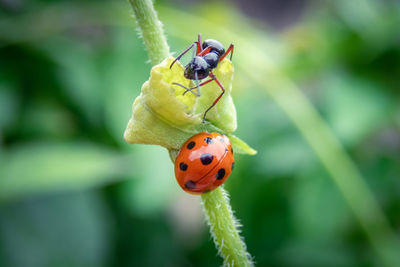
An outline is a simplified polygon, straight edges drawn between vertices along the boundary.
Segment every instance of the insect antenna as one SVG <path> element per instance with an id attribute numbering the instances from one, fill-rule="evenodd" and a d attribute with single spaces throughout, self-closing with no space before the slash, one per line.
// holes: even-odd
<path id="1" fill-rule="evenodd" d="M 198 77 L 198 74 L 196 70 L 195 75 L 195 80 L 194 82 L 196 86 L 197 90 L 197 96 L 200 96 L 200 85 Z"/>
<path id="2" fill-rule="evenodd" d="M 185 93 L 184 91 L 182 95 L 184 95 L 188 92 L 190 92 L 197 96 L 201 96 L 192 90 L 197 88 L 198 87 L 188 88 L 185 86 L 179 83 L 177 83 L 175 82 L 171 84 L 179 86 L 185 89 Z"/>
<path id="3" fill-rule="evenodd" d="M 193 48 L 196 43 L 196 48 L 197 46 L 196 42 L 195 42 L 193 43 L 186 49 L 176 58 L 175 59 L 170 66 L 170 70 L 172 67 L 176 62 L 177 61 L 191 49 Z"/>

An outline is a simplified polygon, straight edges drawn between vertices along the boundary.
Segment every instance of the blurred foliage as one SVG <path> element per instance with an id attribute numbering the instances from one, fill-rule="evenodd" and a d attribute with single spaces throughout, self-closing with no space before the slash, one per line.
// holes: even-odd
<path id="1" fill-rule="evenodd" d="M 139 94 L 142 83 L 148 78 L 150 67 L 141 41 L 136 35 L 128 3 L 111 1 L 10 1 L 0 1 L 0 266 L 217 266 L 221 264 L 203 221 L 196 197 L 188 196 L 177 186 L 167 151 L 161 148 L 141 145 L 129 146 L 123 140 L 123 132 L 130 116 L 132 100 Z M 234 65 L 236 69 L 233 94 L 238 114 L 238 134 L 260 153 L 254 157 L 237 155 L 235 171 L 226 184 L 237 216 L 244 226 L 242 230 L 249 250 L 258 266 L 381 266 L 360 226 L 354 218 L 342 196 L 310 148 L 282 111 L 258 87 L 257 83 L 245 71 L 252 67 L 245 59 L 254 52 L 240 45 L 240 40 L 228 40 L 222 31 L 234 32 L 255 45 L 304 91 L 342 142 L 361 171 L 394 229 L 400 230 L 400 83 L 400 41 L 398 33 L 400 22 L 400 4 L 396 1 L 331 1 L 308 2 L 300 19 L 278 31 L 245 15 L 232 4 L 195 2 L 185 5 L 161 1 L 156 3 L 172 49 L 178 51 L 186 47 L 200 30 L 204 37 L 218 39 L 224 44 L 235 43 Z M 274 82 L 273 77 L 263 77 L 265 83 Z"/>

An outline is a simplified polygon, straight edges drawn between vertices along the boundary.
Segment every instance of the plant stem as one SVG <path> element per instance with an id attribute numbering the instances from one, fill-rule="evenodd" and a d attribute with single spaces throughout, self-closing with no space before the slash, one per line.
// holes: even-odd
<path id="1" fill-rule="evenodd" d="M 137 21 L 139 28 L 140 33 L 144 41 L 146 49 L 148 53 L 149 58 L 152 65 L 156 65 L 169 56 L 169 49 L 163 29 L 162 24 L 159 20 L 156 12 L 154 9 L 153 4 L 151 0 L 130 0 L 131 5 L 133 9 L 135 17 Z"/>
<path id="2" fill-rule="evenodd" d="M 220 187 L 209 193 L 202 194 L 202 202 L 205 214 L 210 227 L 210 231 L 216 245 L 219 249 L 219 253 L 224 259 L 224 266 L 252 266 L 250 256 L 246 251 L 246 247 L 238 232 L 238 227 L 240 226 L 234 217 L 229 202 L 228 195 L 222 187 Z"/>
<path id="3" fill-rule="evenodd" d="M 246 252 L 246 247 L 239 234 L 238 224 L 234 217 L 230 206 L 228 197 L 226 192 L 220 187 L 211 192 L 202 195 L 203 206 L 210 229 L 211 234 L 213 237 L 218 250 L 220 254 L 224 259 L 225 266 L 251 266 L 253 265 L 250 259 L 250 255 Z M 163 31 L 161 22 L 159 21 L 151 0 L 130 0 L 139 28 L 141 34 L 143 38 L 151 63 L 156 65 L 169 56 L 169 48 Z"/>

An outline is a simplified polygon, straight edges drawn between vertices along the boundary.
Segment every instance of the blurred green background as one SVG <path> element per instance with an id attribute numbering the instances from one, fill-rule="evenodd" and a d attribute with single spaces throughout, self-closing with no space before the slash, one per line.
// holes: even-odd
<path id="1" fill-rule="evenodd" d="M 0 0 L 0 266 L 24 267 L 57 266 L 218 266 L 222 264 L 205 224 L 198 197 L 185 194 L 176 183 L 167 151 L 161 147 L 125 144 L 122 133 L 131 114 L 131 105 L 151 69 L 142 41 L 138 37 L 130 6 L 126 1 L 44 1 Z M 204 38 L 219 39 L 224 45 L 235 44 L 233 60 L 236 69 L 233 94 L 238 113 L 238 135 L 259 151 L 255 157 L 236 155 L 235 171 L 224 185 L 231 195 L 231 204 L 242 224 L 242 234 L 257 266 L 384 266 L 342 194 L 307 142 L 282 110 L 262 87 L 277 84 L 283 79 L 290 81 L 311 101 L 356 164 L 393 230 L 392 237 L 400 234 L 400 4 L 397 0 L 315 1 L 286 0 L 217 2 L 176 0 L 155 2 L 172 51 L 180 52 L 194 40 L 200 31 Z M 270 64 L 279 77 L 258 71 L 263 64 Z M 296 105 L 297 99 L 283 94 L 284 99 Z M 349 188 L 351 193 L 358 194 L 358 188 Z M 314 130 L 314 124 L 304 126 Z"/>

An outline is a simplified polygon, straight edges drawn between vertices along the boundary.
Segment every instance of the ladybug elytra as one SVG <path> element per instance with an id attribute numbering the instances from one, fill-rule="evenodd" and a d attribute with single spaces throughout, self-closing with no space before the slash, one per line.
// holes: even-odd
<path id="1" fill-rule="evenodd" d="M 213 190 L 224 183 L 230 174 L 234 166 L 234 158 L 232 146 L 229 139 L 224 135 L 216 133 L 201 132 L 191 137 L 183 144 L 175 162 L 175 175 L 178 183 L 184 191 L 193 194 L 201 194 Z"/>

